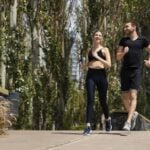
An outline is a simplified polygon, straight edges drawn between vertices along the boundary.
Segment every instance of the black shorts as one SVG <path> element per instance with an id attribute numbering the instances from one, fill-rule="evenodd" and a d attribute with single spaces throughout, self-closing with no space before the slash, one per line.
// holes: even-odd
<path id="1" fill-rule="evenodd" d="M 121 80 L 121 90 L 124 91 L 128 91 L 133 89 L 138 90 L 140 85 L 141 75 L 141 70 L 139 69 L 123 69 L 123 67 L 120 74 Z"/>

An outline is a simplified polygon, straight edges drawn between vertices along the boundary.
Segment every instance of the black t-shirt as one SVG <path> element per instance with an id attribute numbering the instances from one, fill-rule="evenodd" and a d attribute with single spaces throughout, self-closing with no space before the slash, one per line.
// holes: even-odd
<path id="1" fill-rule="evenodd" d="M 122 67 L 128 69 L 136 68 L 140 68 L 141 66 L 143 53 L 143 49 L 147 47 L 149 45 L 149 41 L 145 38 L 143 37 L 139 37 L 135 40 L 131 40 L 129 37 L 125 37 L 121 39 L 119 43 L 119 46 L 127 47 L 126 46 L 129 48 L 128 54 L 127 52 L 124 56 Z"/>

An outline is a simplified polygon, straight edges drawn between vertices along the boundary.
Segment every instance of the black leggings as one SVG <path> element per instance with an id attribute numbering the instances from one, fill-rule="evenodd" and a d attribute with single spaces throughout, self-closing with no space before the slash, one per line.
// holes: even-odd
<path id="1" fill-rule="evenodd" d="M 109 112 L 107 102 L 106 96 L 107 98 L 107 92 L 108 84 L 106 76 L 105 69 L 93 69 L 89 68 L 87 73 L 86 82 L 87 98 L 87 104 L 86 121 L 87 123 L 91 123 L 92 119 L 93 111 L 94 95 L 95 91 L 95 87 L 97 86 L 97 88 L 99 96 L 99 101 L 100 101 L 103 112 L 106 119 L 108 119 L 109 115 Z"/>

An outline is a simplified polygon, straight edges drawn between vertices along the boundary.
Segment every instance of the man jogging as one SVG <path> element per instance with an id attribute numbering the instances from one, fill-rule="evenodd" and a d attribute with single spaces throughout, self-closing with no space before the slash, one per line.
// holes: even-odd
<path id="1" fill-rule="evenodd" d="M 140 85 L 141 75 L 141 71 L 142 63 L 144 62 L 147 67 L 150 67 L 150 56 L 149 54 L 149 58 L 146 60 L 142 60 L 143 53 L 143 49 L 145 49 L 150 54 L 150 44 L 147 39 L 138 35 L 137 26 L 135 22 L 130 21 L 130 22 L 125 23 L 124 30 L 126 36 L 120 40 L 118 50 L 117 48 L 117 52 L 116 57 L 118 61 L 122 60 L 121 74 L 120 72 L 121 84 L 122 97 L 124 105 L 128 113 L 128 117 L 123 127 L 123 130 L 131 131 L 131 122 L 133 118 L 136 109 L 137 101 L 137 93 Z"/>

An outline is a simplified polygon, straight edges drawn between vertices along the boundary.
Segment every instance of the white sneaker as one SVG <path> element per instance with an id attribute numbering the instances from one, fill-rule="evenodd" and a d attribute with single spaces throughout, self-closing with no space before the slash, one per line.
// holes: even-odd
<path id="1" fill-rule="evenodd" d="M 123 129 L 123 130 L 128 131 L 132 130 L 131 129 L 131 124 L 127 122 L 125 122 Z"/>
<path id="2" fill-rule="evenodd" d="M 138 112 L 135 111 L 132 118 L 131 123 L 131 129 L 133 130 L 134 129 L 136 124 L 136 120 L 138 116 Z"/>

